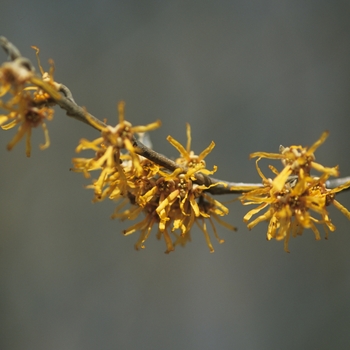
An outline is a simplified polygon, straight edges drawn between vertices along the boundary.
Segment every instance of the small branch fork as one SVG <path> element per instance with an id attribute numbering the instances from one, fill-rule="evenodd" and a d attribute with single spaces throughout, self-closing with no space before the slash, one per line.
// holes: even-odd
<path id="1" fill-rule="evenodd" d="M 100 130 L 90 123 L 89 119 L 94 121 L 95 124 L 101 127 L 108 126 L 102 121 L 89 113 L 75 102 L 72 94 L 68 87 L 59 83 L 59 91 L 61 94 L 54 96 L 47 90 L 45 84 L 40 84 L 41 79 L 39 78 L 34 80 L 36 85 L 46 92 L 50 94 L 53 102 L 66 111 L 67 116 L 77 119 L 79 121 L 89 125 L 97 130 Z M 221 180 L 208 176 L 202 173 L 195 174 L 197 184 L 208 186 L 217 184 L 206 191 L 214 195 L 225 194 L 241 194 L 257 187 L 262 187 L 261 183 L 240 183 Z M 149 148 L 134 137 L 133 142 L 136 153 L 150 160 L 160 166 L 172 172 L 180 166 L 170 159 L 163 155 Z M 0 35 L 0 44 L 8 56 L 8 59 L 12 61 L 18 61 L 19 64 L 32 72 L 35 72 L 35 68 L 29 59 L 22 56 L 19 50 L 10 42 L 4 37 Z M 328 180 L 326 183 L 327 188 L 332 189 L 350 181 L 350 177 Z M 188 169 L 183 168 L 185 173 Z"/>

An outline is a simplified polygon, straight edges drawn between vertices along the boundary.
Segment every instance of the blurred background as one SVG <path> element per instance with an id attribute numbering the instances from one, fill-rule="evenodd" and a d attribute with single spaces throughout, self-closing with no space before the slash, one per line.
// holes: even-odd
<path id="1" fill-rule="evenodd" d="M 241 219 L 248 209 L 235 202 L 228 204 L 231 213 L 225 220 L 239 228 L 237 233 L 220 228 L 219 233 L 226 243 L 219 245 L 213 237 L 215 253 L 210 254 L 202 234 L 195 226 L 190 244 L 165 256 L 165 244 L 152 235 L 146 243 L 146 249 L 138 252 L 133 247 L 139 233 L 124 238 L 121 232 L 132 223 L 110 220 L 115 204 L 110 202 L 91 204 L 92 192 L 83 188 L 90 182 L 81 175 L 69 171 L 75 148 L 82 137 L 93 139 L 99 135 L 91 128 L 67 116 L 57 108 L 54 120 L 48 124 L 52 145 L 47 151 L 40 151 L 38 145 L 43 142 L 42 130 L 33 132 L 31 159 L 26 158 L 23 140 L 11 153 L 5 149 L 15 130 L 0 132 L 0 203 L 0 349 L 44 349 L 350 349 L 350 223 L 338 210 L 329 209 L 337 230 L 326 240 L 316 241 L 311 230 L 290 241 L 290 254 L 283 252 L 283 243 L 265 240 L 266 226 L 265 222 L 249 232 Z M 178 157 L 177 151 L 165 140 L 169 134 L 182 143 L 186 142 L 185 122 L 192 125 L 192 149 L 199 154 L 213 139 L 217 146 L 207 158 L 208 167 L 219 166 L 215 177 L 233 181 L 260 182 L 249 154 L 256 151 L 277 152 L 279 145 L 299 144 L 310 147 L 325 129 L 331 131 L 328 140 L 316 151 L 317 161 L 328 166 L 340 165 L 341 175 L 350 175 L 349 153 L 350 99 L 350 2 L 338 0 L 234 1 L 111 1 L 16 1 L 2 0 L 0 32 L 16 45 L 24 55 L 36 63 L 35 53 L 29 46 L 38 45 L 43 66 L 47 71 L 49 57 L 56 62 L 55 78 L 70 88 L 77 103 L 86 107 L 93 114 L 113 124 L 117 121 L 116 104 L 121 100 L 126 101 L 126 118 L 135 125 L 146 124 L 161 118 L 163 126 L 150 134 L 154 148 L 171 157 Z M 350 209 L 350 192 L 336 198 Z M 226 196 L 219 200 L 228 201 L 235 197 Z M 8 58 L 1 52 L 3 62 Z"/>

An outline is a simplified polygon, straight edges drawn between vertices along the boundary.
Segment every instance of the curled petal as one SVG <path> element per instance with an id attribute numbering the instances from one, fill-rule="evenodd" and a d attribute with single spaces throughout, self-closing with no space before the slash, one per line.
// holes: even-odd
<path id="1" fill-rule="evenodd" d="M 181 144 L 171 136 L 169 135 L 167 138 L 168 142 L 177 149 L 183 158 L 187 159 L 189 158 L 189 154 Z"/>
<path id="2" fill-rule="evenodd" d="M 251 217 L 259 212 L 267 206 L 268 206 L 268 203 L 262 203 L 261 205 L 256 208 L 255 208 L 251 210 L 244 216 L 243 220 L 244 222 L 248 222 L 251 218 Z"/>
<path id="3" fill-rule="evenodd" d="M 215 143 L 212 141 L 208 147 L 200 153 L 198 157 L 198 161 L 200 161 L 204 159 L 213 149 L 215 147 Z"/>
<path id="4" fill-rule="evenodd" d="M 336 200 L 333 200 L 333 204 L 336 208 L 340 210 L 342 214 L 344 214 L 350 221 L 350 213 L 348 209 L 347 209 L 341 204 Z"/>
<path id="5" fill-rule="evenodd" d="M 162 121 L 158 120 L 157 121 L 144 126 L 133 126 L 132 128 L 132 132 L 137 133 L 145 133 L 145 132 L 154 130 L 160 127 L 161 126 L 161 122 Z"/>
<path id="6" fill-rule="evenodd" d="M 308 149 L 307 154 L 313 154 L 319 146 L 323 144 L 329 135 L 329 131 L 324 131 L 326 132 L 323 132 L 320 138 Z"/>

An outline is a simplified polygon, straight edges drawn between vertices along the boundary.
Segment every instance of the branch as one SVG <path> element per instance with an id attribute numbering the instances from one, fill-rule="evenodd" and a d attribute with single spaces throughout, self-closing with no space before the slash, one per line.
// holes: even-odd
<path id="1" fill-rule="evenodd" d="M 66 111 L 67 116 L 77 119 L 79 121 L 89 125 L 99 131 L 97 125 L 103 128 L 107 126 L 104 122 L 89 113 L 75 102 L 72 94 L 68 87 L 60 83 L 58 90 L 61 94 L 52 95 L 52 90 L 48 90 L 48 85 L 44 83 L 40 77 L 36 76 L 33 80 L 35 84 L 50 95 L 53 102 Z M 224 194 L 241 194 L 258 187 L 262 187 L 262 183 L 254 183 L 232 182 L 213 178 L 202 173 L 195 174 L 197 184 L 206 186 L 215 185 L 205 191 L 215 195 Z M 138 140 L 134 136 L 133 143 L 136 153 L 150 160 L 160 166 L 172 172 L 181 167 L 170 159 L 163 155 L 151 149 Z M 4 37 L 0 35 L 0 44 L 8 56 L 11 61 L 19 60 L 28 70 L 34 72 L 34 67 L 30 60 L 22 56 L 19 50 L 10 42 Z M 350 177 L 346 177 L 326 181 L 327 188 L 332 189 L 342 185 L 348 181 L 350 181 Z M 93 120 L 94 124 L 90 123 L 89 119 Z M 182 167 L 183 171 L 186 172 L 186 168 Z"/>
<path id="2" fill-rule="evenodd" d="M 350 181 L 350 177 L 344 177 L 342 178 L 337 178 L 326 181 L 326 187 L 329 189 L 333 189 L 340 186 L 344 185 L 345 183 Z M 345 191 L 350 190 L 350 188 L 347 188 L 342 191 Z"/>

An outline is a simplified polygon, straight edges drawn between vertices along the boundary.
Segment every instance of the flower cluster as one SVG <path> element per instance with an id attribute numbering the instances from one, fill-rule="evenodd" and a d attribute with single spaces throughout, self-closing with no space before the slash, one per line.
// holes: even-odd
<path id="1" fill-rule="evenodd" d="M 262 180 L 262 184 L 251 184 L 227 182 L 209 177 L 217 171 L 216 165 L 211 170 L 207 168 L 205 159 L 215 146 L 214 141 L 197 156 L 191 149 L 191 127 L 187 124 L 187 145 L 183 146 L 171 136 L 166 137 L 168 141 L 179 153 L 178 159 L 173 161 L 142 144 L 146 132 L 157 129 L 161 124 L 159 120 L 145 126 L 133 126 L 124 118 L 125 102 L 118 103 L 119 123 L 115 126 L 107 125 L 76 104 L 69 89 L 54 80 L 54 62 L 50 60 L 50 69 L 46 73 L 40 63 L 38 48 L 34 47 L 41 76 L 37 76 L 30 61 L 21 56 L 17 48 L 5 38 L 0 36 L 0 43 L 12 61 L 0 65 L 0 108 L 6 112 L 0 115 L 0 127 L 6 131 L 18 126 L 17 132 L 7 146 L 10 151 L 22 138 L 26 137 L 26 153 L 29 158 L 31 151 L 31 129 L 41 126 L 46 140 L 39 148 L 46 149 L 50 144 L 46 121 L 53 119 L 54 111 L 52 107 L 57 104 L 71 116 L 100 131 L 100 137 L 92 141 L 82 138 L 76 149 L 77 153 L 91 149 L 95 155 L 91 158 L 74 158 L 72 171 L 81 173 L 88 179 L 95 170 L 100 174 L 86 187 L 94 191 L 93 203 L 108 199 L 119 202 L 111 217 L 123 220 L 136 220 L 141 213 L 145 217 L 123 231 L 126 236 L 138 231 L 140 235 L 135 245 L 137 250 L 142 248 L 154 228 L 158 239 L 164 239 L 167 253 L 173 251 L 177 245 L 185 246 L 190 240 L 192 227 L 197 225 L 203 233 L 210 252 L 214 251 L 209 232 L 211 230 L 220 244 L 224 241 L 218 235 L 215 222 L 230 230 L 237 229 L 220 218 L 228 214 L 227 207 L 210 195 L 217 194 L 242 194 L 239 198 L 243 205 L 257 205 L 243 217 L 249 229 L 264 221 L 268 221 L 267 239 L 284 240 L 284 249 L 288 252 L 288 239 L 302 234 L 305 229 L 311 229 L 318 241 L 321 236 L 317 225 L 322 225 L 328 238 L 329 232 L 335 230 L 327 209 L 332 204 L 350 220 L 350 212 L 335 199 L 336 194 L 350 187 L 350 178 L 337 179 L 337 185 L 330 177 L 339 176 L 338 167 L 326 167 L 316 162 L 314 154 L 318 147 L 329 137 L 327 131 L 309 148 L 300 146 L 280 147 L 279 153 L 258 152 L 251 154 L 250 158 L 256 158 L 256 169 Z M 273 165 L 268 166 L 275 176 L 267 178 L 259 168 L 261 158 L 281 160 L 283 167 L 279 172 Z"/>
<path id="2" fill-rule="evenodd" d="M 244 205 L 259 204 L 256 208 L 249 211 L 244 217 L 245 222 L 249 222 L 254 215 L 267 208 L 265 213 L 248 223 L 248 229 L 252 228 L 262 221 L 269 221 L 267 232 L 267 239 L 284 240 L 284 248 L 288 253 L 288 243 L 291 236 L 295 237 L 303 233 L 304 228 L 310 228 L 314 233 L 317 240 L 321 239 L 320 234 L 315 224 L 321 224 L 324 228 L 327 239 L 329 231 L 334 231 L 335 227 L 329 218 L 327 207 L 332 204 L 350 219 L 350 212 L 335 199 L 336 193 L 350 187 L 350 182 L 333 189 L 328 189 L 325 184 L 329 177 L 339 175 L 338 167 L 325 167 L 315 161 L 314 151 L 327 139 L 328 132 L 324 132 L 318 141 L 309 148 L 294 145 L 289 147 L 280 146 L 280 153 L 276 154 L 260 152 L 251 154 L 250 158 L 257 158 L 256 165 L 257 170 L 263 182 L 263 186 L 241 195 L 241 201 Z M 261 158 L 280 159 L 285 168 L 280 172 L 272 166 L 269 167 L 275 175 L 274 179 L 266 178 L 260 169 L 258 164 Z M 313 169 L 319 172 L 320 176 L 314 176 L 309 173 Z M 312 216 L 309 210 L 319 215 L 319 219 Z"/>
<path id="3" fill-rule="evenodd" d="M 16 134 L 6 147 L 10 150 L 26 135 L 26 155 L 29 157 L 31 153 L 31 135 L 32 129 L 41 126 L 43 130 L 45 139 L 45 143 L 40 145 L 41 150 L 47 148 L 50 144 L 49 136 L 45 121 L 52 119 L 54 111 L 50 106 L 52 101 L 52 97 L 60 98 L 60 94 L 58 93 L 59 85 L 53 79 L 53 63 L 51 63 L 51 68 L 49 74 L 42 69 L 39 58 L 38 60 L 42 78 L 37 77 L 25 60 L 19 58 L 11 62 L 4 63 L 0 68 L 0 108 L 4 109 L 8 113 L 0 115 L 0 127 L 5 130 L 11 129 L 17 125 L 19 126 Z M 32 47 L 36 50 L 38 58 L 39 51 L 36 47 Z M 51 93 L 44 92 L 41 87 Z"/>
<path id="4" fill-rule="evenodd" d="M 222 204 L 204 192 L 211 186 L 197 185 L 195 175 L 199 173 L 208 175 L 216 172 L 216 167 L 212 170 L 207 170 L 204 159 L 214 146 L 213 142 L 197 156 L 190 150 L 191 142 L 190 126 L 187 125 L 188 142 L 186 149 L 177 141 L 170 136 L 166 139 L 179 151 L 180 157 L 175 161 L 178 167 L 171 173 L 149 160 L 138 155 L 134 141 L 135 135 L 152 130 L 160 126 L 160 121 L 144 126 L 133 126 L 124 119 L 124 102 L 118 104 L 119 122 L 115 127 L 110 126 L 102 127 L 89 120 L 92 125 L 101 130 L 101 136 L 92 142 L 82 138 L 77 148 L 77 153 L 88 148 L 96 152 L 94 158 L 74 158 L 72 171 L 83 172 L 85 177 L 90 177 L 90 172 L 94 170 L 101 170 L 99 177 L 88 187 L 94 190 L 94 202 L 107 198 L 121 201 L 111 218 L 135 220 L 141 212 L 145 214 L 145 218 L 124 231 L 125 236 L 140 230 L 140 237 L 135 245 L 136 249 L 144 248 L 144 244 L 151 232 L 153 227 L 156 227 L 158 239 L 163 237 L 166 245 L 166 253 L 172 252 L 177 244 L 184 245 L 191 240 L 190 232 L 195 222 L 203 232 L 210 251 L 214 251 L 208 232 L 206 221 L 209 222 L 218 241 L 223 242 L 218 236 L 213 219 L 227 228 L 235 230 L 235 228 L 221 220 L 220 216 L 228 214 L 228 209 Z"/>

